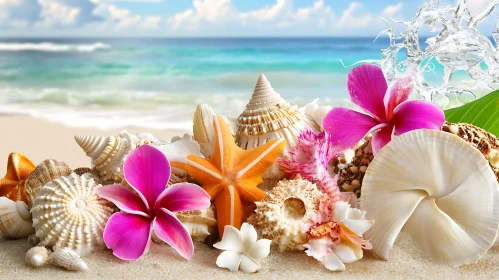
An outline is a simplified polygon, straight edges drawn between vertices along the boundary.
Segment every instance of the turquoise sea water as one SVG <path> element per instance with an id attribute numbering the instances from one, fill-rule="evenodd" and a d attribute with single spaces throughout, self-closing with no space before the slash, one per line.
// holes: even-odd
<path id="1" fill-rule="evenodd" d="M 220 113 L 237 116 L 243 109 L 251 94 L 259 75 L 264 72 L 276 91 L 289 101 L 303 106 L 316 98 L 320 98 L 319 103 L 332 105 L 344 103 L 348 96 L 345 87 L 346 75 L 351 68 L 345 68 L 340 59 L 346 66 L 361 60 L 380 59 L 380 49 L 388 47 L 388 39 L 382 38 L 373 43 L 373 38 L 233 38 L 161 39 L 5 39 L 0 39 L 0 113 L 28 113 L 35 116 L 63 122 L 75 126 L 97 126 L 102 128 L 132 125 L 156 128 L 188 128 L 196 103 L 207 103 Z"/>

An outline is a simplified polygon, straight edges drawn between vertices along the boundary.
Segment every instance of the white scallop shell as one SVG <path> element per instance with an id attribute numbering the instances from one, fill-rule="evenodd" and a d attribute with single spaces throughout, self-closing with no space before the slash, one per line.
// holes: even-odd
<path id="1" fill-rule="evenodd" d="M 75 251 L 69 248 L 61 248 L 54 251 L 51 256 L 51 262 L 56 265 L 64 268 L 71 271 L 84 271 L 88 270 L 88 266 Z"/>
<path id="2" fill-rule="evenodd" d="M 210 158 L 213 152 L 215 141 L 215 133 L 213 127 L 213 119 L 216 115 L 212 109 L 208 105 L 204 104 L 199 104 L 196 108 L 193 119 L 193 132 L 194 140 L 200 144 L 201 148 L 201 152 L 206 158 Z"/>
<path id="3" fill-rule="evenodd" d="M 38 246 L 30 249 L 26 254 L 25 259 L 25 263 L 35 268 L 40 267 L 47 263 L 49 259 L 50 251 L 43 246 Z"/>
<path id="4" fill-rule="evenodd" d="M 244 149 L 250 149 L 264 144 L 272 140 L 279 138 L 284 138 L 287 142 L 287 146 L 282 155 L 286 155 L 289 150 L 297 144 L 298 137 L 303 129 L 307 127 L 317 132 L 321 129 L 315 121 L 305 114 L 295 105 L 291 105 L 278 94 L 272 87 L 263 73 L 259 78 L 256 85 L 251 99 L 243 112 L 238 119 L 238 126 L 236 132 L 236 142 L 238 146 Z M 280 170 L 277 162 L 270 166 L 263 176 L 264 180 L 263 188 L 271 188 L 279 180 L 285 178 L 286 174 Z"/>
<path id="5" fill-rule="evenodd" d="M 185 162 L 188 155 L 194 155 L 202 157 L 200 145 L 195 141 L 193 139 L 192 135 L 188 134 L 185 134 L 181 137 L 176 137 L 172 138 L 170 143 L 166 143 L 155 147 L 159 150 L 166 156 L 169 161 Z M 176 168 L 172 168 L 172 173 L 178 176 L 183 176 L 187 173 L 181 169 Z"/>
<path id="6" fill-rule="evenodd" d="M 328 112 L 332 110 L 332 106 L 327 105 L 325 106 L 320 106 L 317 104 L 318 98 L 317 100 L 306 105 L 305 110 L 305 115 L 306 115 L 313 119 L 315 122 L 321 129 L 322 131 L 323 127 L 322 126 L 323 120 Z"/>
<path id="7" fill-rule="evenodd" d="M 95 246 L 103 245 L 102 234 L 107 221 L 112 214 L 112 210 L 107 201 L 98 197 L 94 191 L 101 186 L 96 184 L 93 178 L 87 174 L 80 176 L 73 173 L 69 176 L 56 179 L 50 182 L 42 188 L 33 203 L 33 207 L 31 211 L 33 215 L 33 224 L 36 230 L 36 234 L 40 239 L 40 245 L 47 246 L 53 246 L 54 250 L 61 248 L 68 247 L 75 250 L 80 255 L 84 255 L 92 251 Z"/>
<path id="8" fill-rule="evenodd" d="M 249 217 L 248 223 L 252 224 L 263 237 L 272 240 L 272 244 L 278 246 L 280 251 L 293 250 L 304 250 L 303 245 L 308 242 L 308 237 L 304 230 L 305 226 L 314 215 L 318 209 L 318 200 L 322 194 L 317 188 L 316 185 L 297 176 L 294 180 L 281 180 L 267 195 L 261 202 L 255 202 L 257 207 L 254 214 Z"/>
<path id="9" fill-rule="evenodd" d="M 32 223 L 31 214 L 28 209 L 27 205 L 23 201 L 19 201 L 15 202 L 5 197 L 0 197 L 0 230 L 1 234 L 6 238 L 18 239 L 21 238 L 26 238 L 35 232 Z"/>
<path id="10" fill-rule="evenodd" d="M 499 226 L 499 186 L 489 164 L 479 151 L 455 135 L 440 131 L 422 130 L 415 130 L 397 137 L 380 150 L 368 167 L 363 181 L 362 192 L 361 209 L 367 212 L 367 218 L 377 221 L 366 234 L 366 239 L 370 239 L 375 253 L 384 259 L 388 259 L 389 254 L 394 242 L 402 228 L 409 233 L 419 244 L 425 253 L 437 262 L 453 266 L 458 266 L 475 262 L 484 255 L 494 242 Z"/>

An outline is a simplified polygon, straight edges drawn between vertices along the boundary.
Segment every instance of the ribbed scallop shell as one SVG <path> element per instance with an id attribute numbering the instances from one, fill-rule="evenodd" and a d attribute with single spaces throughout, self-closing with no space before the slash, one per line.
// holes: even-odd
<path id="1" fill-rule="evenodd" d="M 1 234 L 6 238 L 17 239 L 22 238 L 26 238 L 33 234 L 35 231 L 32 224 L 32 218 L 27 206 L 23 201 L 13 201 L 5 197 L 0 197 L 0 230 Z"/>
<path id="2" fill-rule="evenodd" d="M 366 219 L 375 219 L 375 223 L 366 233 L 366 239 L 370 239 L 374 253 L 387 260 L 390 251 L 401 229 L 410 234 L 420 246 L 424 253 L 429 256 L 436 262 L 449 265 L 454 267 L 475 262 L 483 256 L 493 244 L 499 228 L 499 185 L 487 161 L 479 151 L 457 136 L 445 132 L 433 130 L 414 130 L 398 136 L 380 150 L 369 165 L 363 181 L 360 208 L 367 212 Z"/>
<path id="3" fill-rule="evenodd" d="M 113 212 L 107 201 L 98 197 L 95 192 L 100 186 L 95 183 L 94 179 L 87 175 L 80 176 L 73 173 L 69 176 L 56 179 L 50 182 L 42 188 L 33 203 L 33 207 L 31 211 L 33 215 L 33 224 L 36 230 L 36 236 L 40 238 L 40 245 L 47 246 L 51 246 L 55 249 L 67 247 L 75 250 L 80 255 L 84 255 L 92 251 L 93 247 L 103 245 L 102 234 L 107 221 Z"/>
<path id="4" fill-rule="evenodd" d="M 83 271 L 88 270 L 88 266 L 75 251 L 69 248 L 63 248 L 57 249 L 51 254 L 51 262 L 56 265 L 64 268 L 70 271 Z"/>
<path id="5" fill-rule="evenodd" d="M 28 177 L 25 184 L 25 190 L 27 194 L 30 208 L 33 200 L 34 200 L 41 188 L 49 182 L 60 177 L 67 176 L 71 174 L 72 172 L 71 168 L 65 163 L 61 161 L 52 159 L 47 159 L 38 165 L 35 169 Z"/>
<path id="6" fill-rule="evenodd" d="M 254 213 L 248 219 L 248 223 L 252 224 L 258 232 L 264 238 L 272 240 L 272 244 L 278 246 L 280 251 L 293 250 L 303 250 L 302 245 L 308 242 L 308 237 L 304 230 L 305 226 L 314 215 L 318 209 L 318 200 L 322 194 L 318 189 L 316 185 L 297 176 L 294 180 L 281 180 L 273 189 L 269 191 L 265 199 L 259 202 L 255 202 L 257 207 Z"/>
<path id="7" fill-rule="evenodd" d="M 26 253 L 25 258 L 25 263 L 35 268 L 40 267 L 47 263 L 49 259 L 50 253 L 48 249 L 45 248 L 47 247 L 41 246 L 37 246 L 32 248 Z"/>
<path id="8" fill-rule="evenodd" d="M 201 152 L 206 158 L 210 158 L 212 154 L 214 148 L 215 140 L 215 133 L 213 129 L 213 119 L 216 115 L 212 109 L 208 105 L 204 104 L 199 104 L 196 108 L 193 119 L 193 136 L 195 141 L 198 142 L 201 147 Z"/>
<path id="9" fill-rule="evenodd" d="M 317 132 L 320 130 L 320 126 L 316 124 L 314 120 L 301 112 L 298 106 L 290 104 L 279 95 L 272 87 L 266 77 L 262 74 L 259 78 L 254 90 L 252 97 L 245 109 L 238 119 L 238 124 L 236 132 L 236 142 L 238 146 L 244 149 L 250 149 L 264 144 L 277 138 L 284 138 L 287 142 L 287 147 L 283 153 L 285 156 L 289 150 L 297 144 L 298 137 L 304 128 L 308 127 Z M 264 175 L 264 188 L 272 188 L 278 180 L 285 177 L 285 173 L 279 170 L 279 165 L 276 163 L 269 167 Z"/>
<path id="10" fill-rule="evenodd" d="M 202 210 L 186 211 L 175 213 L 177 218 L 180 220 L 191 236 L 193 240 L 198 241 L 204 241 L 205 238 L 217 231 L 217 221 L 215 216 L 214 205 L 206 209 Z"/>

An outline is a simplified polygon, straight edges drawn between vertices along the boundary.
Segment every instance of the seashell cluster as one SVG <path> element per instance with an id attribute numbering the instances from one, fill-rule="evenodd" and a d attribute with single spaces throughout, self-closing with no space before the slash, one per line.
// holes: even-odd
<path id="1" fill-rule="evenodd" d="M 46 264 L 49 260 L 50 256 L 50 252 L 46 247 L 42 246 L 37 246 L 32 248 L 26 253 L 25 258 L 25 263 L 35 268 L 40 267 Z"/>
<path id="2" fill-rule="evenodd" d="M 469 143 L 481 152 L 487 160 L 489 164 L 496 176 L 499 182 L 499 141 L 496 136 L 480 128 L 470 124 L 465 123 L 461 123 L 453 124 L 446 121 L 442 127 L 442 131 L 448 132 L 453 134 L 459 137 Z"/>
<path id="3" fill-rule="evenodd" d="M 0 197 L 0 233 L 6 238 L 15 239 L 26 238 L 35 233 L 32 223 L 32 216 L 26 204 L 22 201 L 13 201 L 5 197 Z"/>
<path id="4" fill-rule="evenodd" d="M 499 229 L 499 186 L 495 175 L 489 167 L 489 163 L 479 151 L 457 136 L 446 132 L 431 130 L 415 130 L 403 134 L 395 138 L 382 149 L 378 153 L 368 167 L 363 182 L 362 190 L 361 209 L 367 212 L 366 218 L 377 221 L 366 234 L 366 238 L 371 240 L 374 253 L 386 260 L 398 235 L 402 229 L 410 234 L 420 246 L 424 252 L 436 262 L 455 267 L 476 262 L 486 253 L 493 244 Z"/>
<path id="5" fill-rule="evenodd" d="M 354 192 L 359 199 L 361 192 L 362 182 L 368 167 L 374 157 L 371 146 L 371 139 L 373 138 L 368 138 L 362 145 L 355 150 L 355 154 L 349 163 L 345 164 L 344 167 L 338 170 L 338 178 L 337 183 L 340 188 L 342 192 Z"/>
<path id="6" fill-rule="evenodd" d="M 31 207 L 31 205 L 41 188 L 54 179 L 61 177 L 70 175 L 72 173 L 72 169 L 65 163 L 61 161 L 52 159 L 47 159 L 38 165 L 35 169 L 28 177 L 25 183 L 25 190 L 28 197 L 29 206 Z"/>
<path id="7" fill-rule="evenodd" d="M 304 250 L 303 245 L 308 242 L 308 237 L 304 229 L 308 222 L 314 215 L 318 209 L 318 201 L 322 194 L 318 189 L 316 185 L 297 176 L 292 180 L 281 180 L 273 189 L 269 191 L 265 199 L 259 202 L 255 202 L 257 207 L 254 213 L 248 219 L 248 223 L 252 224 L 256 229 L 264 238 L 272 240 L 272 244 L 277 245 L 280 251 L 293 250 Z"/>
<path id="8" fill-rule="evenodd" d="M 238 124 L 236 132 L 236 142 L 238 146 L 244 149 L 250 149 L 261 145 L 278 138 L 284 138 L 287 142 L 287 147 L 283 153 L 284 156 L 290 149 L 296 145 L 298 141 L 298 137 L 303 129 L 307 127 L 317 132 L 320 131 L 320 127 L 313 119 L 301 112 L 298 106 L 290 104 L 279 95 L 272 87 L 263 73 L 259 78 L 254 90 L 252 97 L 245 109 L 238 119 Z M 264 176 L 264 188 L 272 187 L 280 179 L 285 178 L 285 173 L 279 170 L 279 165 L 276 163 L 268 168 Z"/>
<path id="9" fill-rule="evenodd" d="M 56 179 L 50 182 L 41 189 L 38 194 L 33 203 L 32 211 L 33 217 L 33 225 L 36 230 L 36 236 L 41 239 L 39 245 L 50 246 L 55 250 L 66 247 L 73 249 L 80 255 L 84 255 L 92 251 L 94 247 L 103 244 L 102 237 L 103 230 L 107 221 L 112 213 L 112 209 L 107 201 L 98 197 L 95 193 L 96 189 L 100 187 L 91 176 L 87 175 L 80 176 L 73 173 L 69 176 Z"/>
<path id="10" fill-rule="evenodd" d="M 194 241 L 204 241 L 207 236 L 214 234 L 217 230 L 217 221 L 215 217 L 215 208 L 212 204 L 212 206 L 206 209 L 202 210 L 184 211 L 175 213 L 177 218 L 180 220 L 191 236 Z"/>

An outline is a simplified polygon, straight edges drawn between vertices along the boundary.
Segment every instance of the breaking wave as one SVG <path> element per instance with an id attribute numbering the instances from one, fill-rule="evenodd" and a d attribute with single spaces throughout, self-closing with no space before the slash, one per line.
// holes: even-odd
<path id="1" fill-rule="evenodd" d="M 10 51 L 14 52 L 21 51 L 27 51 L 50 52 L 93 52 L 97 50 L 108 49 L 112 46 L 100 42 L 89 44 L 59 44 L 48 42 L 42 42 L 40 43 L 0 43 L 0 51 Z"/>

